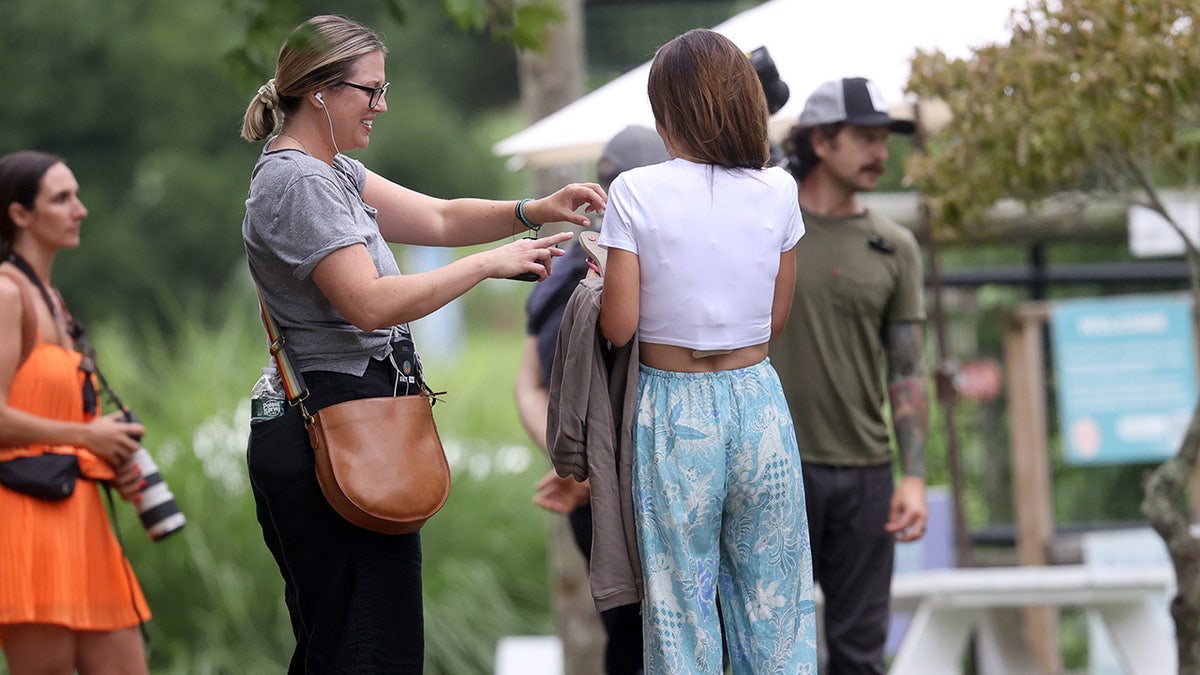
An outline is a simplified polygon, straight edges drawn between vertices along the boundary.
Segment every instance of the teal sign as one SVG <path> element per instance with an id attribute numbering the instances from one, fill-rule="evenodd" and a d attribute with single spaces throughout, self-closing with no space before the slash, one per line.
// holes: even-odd
<path id="1" fill-rule="evenodd" d="M 1054 304 L 1050 321 L 1061 435 L 1067 464 L 1082 465 L 1159 462 L 1175 455 L 1197 404 L 1196 359 L 1191 300 L 1185 296 L 1127 296 L 1116 298 L 1061 301 Z"/>

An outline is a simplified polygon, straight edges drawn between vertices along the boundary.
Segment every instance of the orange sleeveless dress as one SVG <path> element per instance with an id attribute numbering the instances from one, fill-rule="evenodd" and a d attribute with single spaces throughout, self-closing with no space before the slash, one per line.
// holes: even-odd
<path id="1" fill-rule="evenodd" d="M 151 616 L 141 589 L 113 533 L 97 481 L 80 478 L 71 497 L 60 501 L 44 501 L 0 486 L 0 624 L 35 623 L 60 625 L 76 630 L 106 631 L 134 626 Z M 87 375 L 79 369 L 81 353 L 39 340 L 30 355 L 15 374 L 7 405 L 46 418 L 82 422 L 92 419 L 83 409 L 82 386 Z M 87 449 L 67 446 L 0 447 L 0 460 L 50 451 L 78 455 L 83 476 L 101 480 L 113 477 L 112 468 Z"/>

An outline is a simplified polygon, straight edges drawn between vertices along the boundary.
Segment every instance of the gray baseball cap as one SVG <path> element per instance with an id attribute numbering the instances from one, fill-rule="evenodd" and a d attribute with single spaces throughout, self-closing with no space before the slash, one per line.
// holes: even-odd
<path id="1" fill-rule="evenodd" d="M 873 82 L 862 77 L 854 77 L 824 82 L 809 96 L 799 118 L 799 126 L 808 127 L 843 122 L 851 125 L 872 127 L 887 126 L 891 131 L 908 135 L 915 131 L 915 125 L 912 121 L 890 117 L 881 89 Z"/>
<path id="2" fill-rule="evenodd" d="M 619 132 L 606 144 L 597 163 L 597 174 L 600 184 L 607 188 L 616 177 L 625 170 L 663 162 L 670 159 L 662 139 L 654 129 L 639 125 L 630 125 Z"/>

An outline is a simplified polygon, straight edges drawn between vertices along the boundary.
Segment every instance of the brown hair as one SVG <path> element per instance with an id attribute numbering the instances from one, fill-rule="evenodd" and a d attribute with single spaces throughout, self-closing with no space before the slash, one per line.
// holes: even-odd
<path id="1" fill-rule="evenodd" d="M 769 160 L 768 108 L 762 85 L 748 57 L 728 38 L 711 30 L 693 29 L 671 40 L 657 51 L 649 73 L 648 93 L 655 120 L 676 150 L 702 162 L 733 168 L 763 168 Z"/>
<path id="2" fill-rule="evenodd" d="M 841 130 L 845 125 L 844 121 L 809 127 L 793 126 L 781 145 L 786 157 L 786 167 L 798 181 L 804 180 L 821 161 L 813 149 L 813 136 L 817 135 L 827 141 L 836 143 L 836 139 Z"/>
<path id="3" fill-rule="evenodd" d="M 0 261 L 6 260 L 11 253 L 16 234 L 16 225 L 11 218 L 8 207 L 17 202 L 27 209 L 33 209 L 44 177 L 50 168 L 64 161 L 55 155 L 37 151 L 25 150 L 11 153 L 0 158 Z"/>
<path id="4" fill-rule="evenodd" d="M 274 77 L 261 87 L 251 100 L 244 115 L 241 137 L 250 141 L 261 141 L 269 137 L 281 123 L 283 117 L 299 108 L 304 96 L 311 92 L 341 85 L 352 73 L 355 62 L 365 54 L 388 51 L 382 41 L 374 31 L 345 17 L 334 15 L 319 15 L 311 18 L 293 30 L 281 48 Z"/>

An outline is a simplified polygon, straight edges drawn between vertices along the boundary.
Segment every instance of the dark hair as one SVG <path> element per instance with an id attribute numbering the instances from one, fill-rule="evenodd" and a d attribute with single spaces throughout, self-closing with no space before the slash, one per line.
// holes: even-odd
<path id="1" fill-rule="evenodd" d="M 649 73 L 648 94 L 655 119 L 675 149 L 703 162 L 731 168 L 763 168 L 769 160 L 768 109 L 762 85 L 750 60 L 733 42 L 719 33 L 704 29 L 693 29 L 671 40 L 657 51 Z"/>
<path id="2" fill-rule="evenodd" d="M 813 150 L 812 141 L 813 134 L 818 134 L 826 140 L 832 140 L 836 138 L 845 124 L 843 121 L 810 127 L 793 126 L 788 135 L 783 141 L 782 148 L 786 156 L 786 167 L 798 181 L 802 181 L 821 161 Z"/>
<path id="3" fill-rule="evenodd" d="M 309 19 L 294 29 L 281 47 L 274 77 L 261 87 L 249 103 L 243 119 L 242 138 L 256 142 L 268 138 L 282 121 L 283 116 L 298 109 L 305 95 L 311 92 L 340 85 L 350 76 L 358 59 L 370 53 L 387 51 L 380 37 L 372 30 L 348 18 L 336 15 L 319 15 Z"/>
<path id="4" fill-rule="evenodd" d="M 0 261 L 6 260 L 11 253 L 16 233 L 16 225 L 12 220 L 8 209 L 13 203 L 17 203 L 28 209 L 32 209 L 45 175 L 50 168 L 64 161 L 60 157 L 43 152 L 27 150 L 10 153 L 0 158 Z"/>

